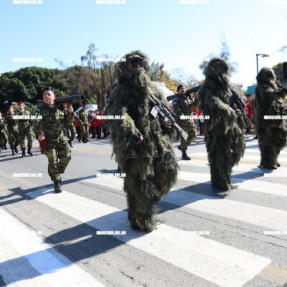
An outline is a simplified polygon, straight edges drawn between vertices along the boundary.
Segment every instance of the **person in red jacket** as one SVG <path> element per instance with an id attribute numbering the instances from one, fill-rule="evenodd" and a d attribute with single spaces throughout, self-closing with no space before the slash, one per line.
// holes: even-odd
<path id="1" fill-rule="evenodd" d="M 76 128 L 78 141 L 80 142 L 81 140 L 81 136 L 80 138 L 81 133 L 81 129 L 80 124 L 77 117 L 76 116 L 75 121 L 74 123 Z"/>
<path id="2" fill-rule="evenodd" d="M 103 119 L 97 117 L 101 116 L 98 109 L 97 111 L 96 109 L 95 114 L 96 114 L 95 125 L 94 123 L 96 131 L 97 139 L 101 139 L 101 135 L 103 122 Z"/>
<path id="3" fill-rule="evenodd" d="M 251 95 L 247 94 L 246 97 L 246 99 L 244 103 L 245 107 L 244 108 L 244 112 L 249 119 L 250 120 L 250 124 L 247 128 L 246 130 L 246 134 L 250 134 L 252 132 L 250 131 L 253 126 L 251 122 L 252 116 L 252 108 Z"/>

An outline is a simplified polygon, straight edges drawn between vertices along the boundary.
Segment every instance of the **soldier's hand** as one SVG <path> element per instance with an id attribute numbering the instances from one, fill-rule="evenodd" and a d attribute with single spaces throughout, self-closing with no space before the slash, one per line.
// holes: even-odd
<path id="1" fill-rule="evenodd" d="M 144 140 L 143 136 L 141 135 L 140 134 L 139 141 L 136 143 L 138 144 Z"/>
<path id="2" fill-rule="evenodd" d="M 38 138 L 40 141 L 45 140 L 45 137 L 43 133 L 42 133 L 38 135 Z"/>
<path id="3" fill-rule="evenodd" d="M 170 128 L 171 128 L 171 122 L 168 120 L 162 120 L 162 123 L 165 127 Z"/>

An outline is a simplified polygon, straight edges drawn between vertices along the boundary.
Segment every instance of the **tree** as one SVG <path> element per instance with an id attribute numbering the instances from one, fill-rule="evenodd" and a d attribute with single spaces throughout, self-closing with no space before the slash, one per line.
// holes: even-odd
<path id="1" fill-rule="evenodd" d="M 163 72 L 164 64 L 156 63 L 157 62 L 152 62 L 152 64 L 150 66 L 150 73 L 149 75 L 152 81 L 160 81 L 161 77 L 162 78 L 164 71 Z"/>

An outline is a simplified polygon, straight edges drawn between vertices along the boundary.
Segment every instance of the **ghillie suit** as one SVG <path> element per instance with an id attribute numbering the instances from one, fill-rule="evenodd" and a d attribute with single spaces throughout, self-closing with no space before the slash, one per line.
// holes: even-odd
<path id="1" fill-rule="evenodd" d="M 229 80 L 230 76 L 230 68 L 228 64 L 224 59 L 218 58 L 212 58 L 205 70 L 206 79 L 202 87 L 199 92 L 200 108 L 205 116 L 211 117 L 204 122 L 204 134 L 210 167 L 212 187 L 219 189 L 226 190 L 233 189 L 231 173 L 233 165 L 238 164 L 241 157 L 243 157 L 245 148 L 244 135 L 245 126 L 243 114 L 243 104 L 235 88 Z M 220 71 L 216 70 L 217 65 L 221 66 Z"/>
<path id="2" fill-rule="evenodd" d="M 280 166 L 277 160 L 280 152 L 286 145 L 287 129 L 287 119 L 280 118 L 283 116 L 287 117 L 287 87 L 279 88 L 276 84 L 276 77 L 272 69 L 265 67 L 264 66 L 258 74 L 256 79 L 258 84 L 256 90 L 256 95 L 255 99 L 256 103 L 256 116 L 255 125 L 258 136 L 260 152 L 261 152 L 261 160 L 260 167 L 271 169 L 275 169 Z M 269 120 L 268 117 L 273 116 Z"/>
<path id="3" fill-rule="evenodd" d="M 132 228 L 144 231 L 152 231 L 155 227 L 155 204 L 160 201 L 162 197 L 168 193 L 175 182 L 177 178 L 178 167 L 173 150 L 173 144 L 172 139 L 176 134 L 173 128 L 164 125 L 161 119 L 155 118 L 151 115 L 152 105 L 149 101 L 149 97 L 152 96 L 156 98 L 161 102 L 168 104 L 161 92 L 150 80 L 148 76 L 149 67 L 146 56 L 141 51 L 135 51 L 128 54 L 124 57 L 125 61 L 120 62 L 117 67 L 118 79 L 118 84 L 113 91 L 111 97 L 109 105 L 106 112 L 110 115 L 117 115 L 126 117 L 122 120 L 108 120 L 108 124 L 111 129 L 111 141 L 113 145 L 113 152 L 116 156 L 116 160 L 122 173 L 126 174 L 124 182 L 124 189 L 127 195 L 128 211 L 128 217 L 131 223 Z"/>

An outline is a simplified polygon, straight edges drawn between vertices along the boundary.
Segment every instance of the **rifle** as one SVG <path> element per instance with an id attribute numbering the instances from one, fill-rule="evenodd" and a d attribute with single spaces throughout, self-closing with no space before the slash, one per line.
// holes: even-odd
<path id="1" fill-rule="evenodd" d="M 196 86 L 195 86 L 189 89 L 187 89 L 185 93 L 186 95 L 190 95 L 192 93 L 196 92 L 200 89 L 202 85 L 198 85 Z M 174 99 L 177 94 L 173 94 L 175 95 L 171 95 L 166 98 L 169 102 L 170 101 Z"/>
<path id="2" fill-rule="evenodd" d="M 70 103 L 75 102 L 79 102 L 80 106 L 82 106 L 82 102 L 85 98 L 86 96 L 82 94 L 77 94 L 79 95 L 74 95 L 65 97 L 55 98 L 55 103 L 57 104 Z M 41 104 L 45 102 L 42 100 L 37 100 L 37 104 Z"/>
<path id="3" fill-rule="evenodd" d="M 169 120 L 174 127 L 181 135 L 184 139 L 185 140 L 187 140 L 188 136 L 188 135 L 176 122 L 174 118 L 176 116 L 165 104 L 160 102 L 158 99 L 153 96 L 149 96 L 149 101 L 153 104 L 153 108 L 151 112 L 151 113 L 155 119 L 159 113 L 161 118 L 165 120 Z"/>

